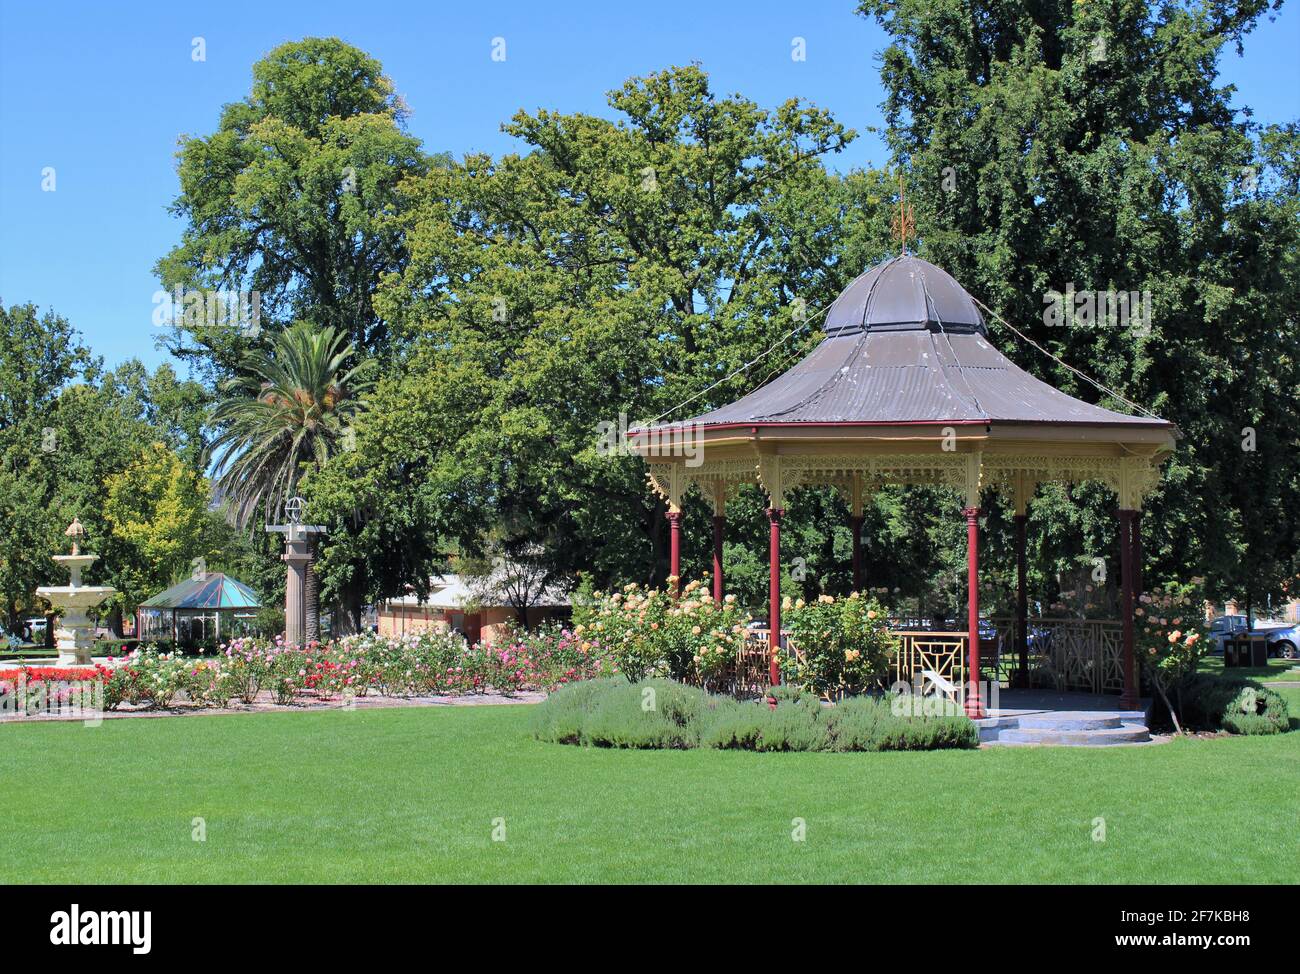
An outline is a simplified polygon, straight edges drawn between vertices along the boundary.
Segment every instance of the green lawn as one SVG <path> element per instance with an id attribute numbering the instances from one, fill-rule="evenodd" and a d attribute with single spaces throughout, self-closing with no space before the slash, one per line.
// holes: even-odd
<path id="1" fill-rule="evenodd" d="M 1300 734 L 1181 742 L 1148 748 L 1028 749 L 872 754 L 754 754 L 731 752 L 615 752 L 536 743 L 527 734 L 530 707 L 483 707 L 314 712 L 104 721 L 97 729 L 72 724 L 0 725 L 0 849 L 8 882 L 62 882 L 707 881 L 1295 883 L 1300 880 Z M 806 842 L 791 841 L 792 818 L 806 820 Z M 491 842 L 492 820 L 505 818 L 506 842 Z M 195 816 L 206 819 L 207 842 L 191 840 Z M 1106 842 L 1091 838 L 1097 817 L 1106 819 Z M 1293 713 L 1300 712 L 1300 691 L 1285 688 Z"/>
<path id="2" fill-rule="evenodd" d="M 1267 667 L 1242 667 L 1225 669 L 1222 656 L 1207 656 L 1201 660 L 1199 668 L 1202 672 L 1254 680 L 1261 682 L 1286 681 L 1300 682 L 1300 660 L 1290 659 L 1269 659 Z"/>

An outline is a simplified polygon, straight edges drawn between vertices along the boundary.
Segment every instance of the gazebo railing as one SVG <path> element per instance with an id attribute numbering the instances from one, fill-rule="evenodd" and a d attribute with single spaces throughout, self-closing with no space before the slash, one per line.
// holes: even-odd
<path id="1" fill-rule="evenodd" d="M 957 688 L 963 687 L 966 679 L 967 634 L 962 632 L 917 630 L 906 630 L 893 633 L 900 639 L 899 649 L 894 659 L 893 676 L 895 680 L 909 683 L 915 689 L 921 689 L 932 681 L 930 674 L 940 677 Z"/>
<path id="2" fill-rule="evenodd" d="M 744 697 L 757 696 L 765 692 L 770 684 L 770 629 L 752 629 L 747 632 L 744 644 L 736 659 L 734 673 L 730 675 L 728 688 L 734 695 Z M 788 650 L 788 634 L 783 632 L 781 644 L 782 649 Z"/>
<path id="3" fill-rule="evenodd" d="M 1027 623 L 1029 676 L 1032 686 L 1052 688 L 1059 692 L 1076 691 L 1095 693 L 1120 693 L 1124 687 L 1122 623 L 1116 619 L 1029 618 Z M 993 618 L 1004 660 L 1014 661 L 1015 619 L 1010 617 Z"/>
<path id="4" fill-rule="evenodd" d="M 1122 624 L 1117 620 L 1050 617 L 1029 619 L 1028 656 L 1031 686 L 1064 692 L 1117 693 L 1123 690 L 1123 659 Z M 893 630 L 901 643 L 890 667 L 890 680 L 905 681 L 920 689 L 930 682 L 923 674 L 932 673 L 960 688 L 965 685 L 968 669 L 967 634 L 963 631 L 906 628 Z M 750 630 L 726 688 L 741 695 L 760 695 L 769 683 L 769 632 L 765 629 Z M 1015 619 L 1009 616 L 990 619 L 996 636 L 981 640 L 981 667 L 986 678 L 1009 682 L 1019 664 L 1015 647 Z M 782 635 L 782 650 L 791 651 L 787 634 Z"/>
<path id="5" fill-rule="evenodd" d="M 933 674 L 959 688 L 965 685 L 967 635 L 963 632 L 920 630 L 906 630 L 893 633 L 899 638 L 899 648 L 890 666 L 890 680 L 909 682 L 914 688 L 922 688 L 933 682 L 926 674 Z M 734 674 L 728 678 L 729 689 L 738 695 L 758 695 L 769 685 L 770 633 L 769 629 L 754 629 L 749 632 L 743 649 L 738 656 Z M 782 635 L 782 650 L 792 652 L 787 633 Z"/>

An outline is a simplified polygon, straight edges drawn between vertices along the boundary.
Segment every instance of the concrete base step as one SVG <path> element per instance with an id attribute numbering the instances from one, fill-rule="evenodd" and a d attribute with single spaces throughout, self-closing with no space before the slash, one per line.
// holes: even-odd
<path id="1" fill-rule="evenodd" d="M 1022 716 L 1017 718 L 1017 728 L 1061 731 L 1080 731 L 1119 728 L 1123 720 L 1119 714 L 1062 711 L 1048 713 Z"/>
<path id="2" fill-rule="evenodd" d="M 1063 746 L 1101 746 L 1150 742 L 1150 732 L 1145 725 L 1138 723 L 1125 723 L 1116 719 L 1115 725 L 1080 729 L 1045 727 L 998 728 L 997 739 L 989 743 L 1031 744 Z"/>

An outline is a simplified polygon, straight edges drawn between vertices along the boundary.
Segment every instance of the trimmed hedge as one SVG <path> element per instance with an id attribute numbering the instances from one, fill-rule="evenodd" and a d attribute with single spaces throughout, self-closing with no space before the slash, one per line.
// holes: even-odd
<path id="1" fill-rule="evenodd" d="M 892 711 L 890 698 L 854 697 L 829 708 L 814 696 L 786 686 L 774 689 L 778 706 L 772 710 L 765 701 L 742 702 L 664 679 L 652 679 L 633 684 L 619 677 L 574 683 L 559 690 L 535 709 L 533 733 L 540 740 L 557 743 L 616 748 L 669 749 L 709 748 L 762 751 L 880 751 L 978 747 L 978 729 L 964 716 L 899 716 Z"/>
<path id="2" fill-rule="evenodd" d="M 1235 734 L 1252 735 L 1281 733 L 1290 729 L 1289 711 L 1283 697 L 1257 682 L 1202 674 L 1195 677 L 1181 688 L 1180 720 L 1186 730 L 1195 731 L 1225 730 Z M 1153 699 L 1147 715 L 1148 727 L 1154 732 L 1166 732 L 1174 730 L 1169 712 L 1158 696 Z M 1175 705 L 1179 707 L 1178 698 L 1174 698 Z"/>

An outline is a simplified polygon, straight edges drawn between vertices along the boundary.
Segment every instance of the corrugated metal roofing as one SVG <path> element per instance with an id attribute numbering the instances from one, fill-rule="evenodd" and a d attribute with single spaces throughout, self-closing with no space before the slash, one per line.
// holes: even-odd
<path id="1" fill-rule="evenodd" d="M 448 573 L 431 577 L 429 596 L 423 600 L 412 594 L 386 600 L 388 605 L 418 606 L 443 610 L 460 610 L 471 604 L 483 604 L 485 595 L 490 596 L 488 608 L 499 608 L 506 605 L 506 601 L 499 591 L 492 593 L 493 588 L 498 590 L 503 586 L 504 572 L 498 568 L 486 582 L 481 581 L 474 587 L 458 574 Z M 568 607 L 571 603 L 571 596 L 559 586 L 552 585 L 546 587 L 531 604 L 541 607 Z"/>
<path id="2" fill-rule="evenodd" d="M 916 257 L 904 256 L 882 263 L 853 281 L 833 303 L 824 326 L 828 337 L 805 358 L 770 383 L 735 402 L 687 421 L 704 425 L 772 422 L 817 424 L 973 421 L 1058 422 L 1110 425 L 1170 425 L 1161 420 L 1123 415 L 1072 397 L 1031 376 L 1000 353 L 986 338 L 984 321 L 972 297 L 945 271 Z"/>
<path id="3" fill-rule="evenodd" d="M 247 585 L 222 573 L 209 573 L 200 578 L 189 578 L 140 603 L 141 608 L 193 609 L 239 609 L 260 607 L 257 597 Z"/>
<path id="4" fill-rule="evenodd" d="M 827 335 L 858 333 L 868 329 L 879 331 L 927 328 L 952 332 L 986 332 L 984 319 L 973 299 L 951 275 L 934 265 L 908 254 L 882 262 L 851 282 L 840 294 L 827 313 L 824 330 Z"/>

